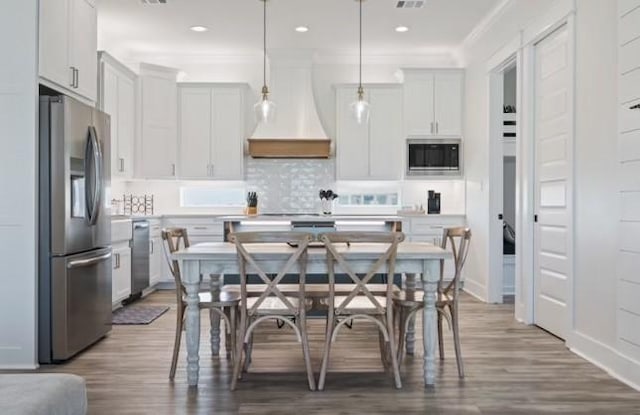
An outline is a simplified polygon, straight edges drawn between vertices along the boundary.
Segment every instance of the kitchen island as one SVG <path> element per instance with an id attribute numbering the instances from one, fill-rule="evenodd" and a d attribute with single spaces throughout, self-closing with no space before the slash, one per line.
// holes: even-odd
<path id="1" fill-rule="evenodd" d="M 224 241 L 228 241 L 228 234 L 233 232 L 254 231 L 293 231 L 309 232 L 315 234 L 337 231 L 402 231 L 402 218 L 398 216 L 386 215 L 337 215 L 303 214 L 270 214 L 227 216 L 218 218 L 223 223 L 224 235 Z"/>

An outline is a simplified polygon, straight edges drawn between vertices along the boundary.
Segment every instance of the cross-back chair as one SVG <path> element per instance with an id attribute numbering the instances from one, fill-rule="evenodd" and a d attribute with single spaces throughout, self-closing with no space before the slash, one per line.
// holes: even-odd
<path id="1" fill-rule="evenodd" d="M 251 358 L 252 336 L 254 329 L 261 323 L 267 320 L 275 320 L 292 328 L 301 344 L 307 373 L 309 390 L 316 390 L 315 380 L 311 363 L 306 323 L 306 313 L 312 303 L 305 298 L 305 286 L 308 244 L 313 239 L 310 233 L 290 232 L 240 232 L 229 234 L 229 240 L 235 244 L 238 256 L 240 276 L 240 319 L 231 390 L 235 390 L 238 380 L 241 376 L 243 367 L 247 369 Z M 269 267 L 251 254 L 251 244 L 273 244 L 291 253 L 275 277 L 270 278 L 264 268 Z M 278 285 L 288 272 L 298 275 L 298 289 L 295 296 L 287 295 L 281 291 Z M 257 296 L 251 296 L 247 289 L 247 280 L 249 274 L 258 276 L 265 289 Z M 274 269 L 268 269 L 269 274 L 274 274 Z M 241 363 L 244 356 L 244 365 Z"/>
<path id="2" fill-rule="evenodd" d="M 186 290 L 182 282 L 179 262 L 169 256 L 179 250 L 190 246 L 187 230 L 183 228 L 168 228 L 162 230 L 161 235 L 164 242 L 166 258 L 176 286 L 176 294 L 177 314 L 175 339 L 169 378 L 174 379 L 178 360 L 187 304 L 186 300 Z M 218 298 L 213 299 L 210 292 L 199 292 L 199 309 L 209 309 L 210 321 L 217 315 L 224 319 L 226 331 L 226 342 L 227 356 L 232 357 L 235 350 L 236 315 L 241 296 L 235 292 L 222 291 Z"/>
<path id="3" fill-rule="evenodd" d="M 470 228 L 460 227 L 444 229 L 441 245 L 442 249 L 451 249 L 453 255 L 455 271 L 454 278 L 450 281 L 444 281 L 444 260 L 441 260 L 440 275 L 437 292 L 438 296 L 436 303 L 436 307 L 438 314 L 437 320 L 439 353 L 440 359 L 444 359 L 443 326 L 442 320 L 446 319 L 453 332 L 454 346 L 459 376 L 464 379 L 464 370 L 461 352 L 459 325 L 459 299 L 461 284 L 462 270 L 469 252 L 470 243 L 472 234 Z M 395 294 L 394 301 L 399 310 L 399 327 L 398 360 L 402 360 L 404 356 L 403 348 L 409 322 L 416 313 L 424 307 L 424 291 L 402 291 Z"/>
<path id="4" fill-rule="evenodd" d="M 381 358 L 386 370 L 391 368 L 396 388 L 402 388 L 396 352 L 394 335 L 393 300 L 393 278 L 398 245 L 404 238 L 403 233 L 389 232 L 335 232 L 322 234 L 321 239 L 326 246 L 329 284 L 329 294 L 327 300 L 328 311 L 324 351 L 318 386 L 319 391 L 324 389 L 331 348 L 341 327 L 352 323 L 354 319 L 363 319 L 373 322 L 379 331 Z M 356 268 L 346 261 L 345 257 L 358 243 L 379 244 L 381 248 L 378 259 L 364 271 L 359 266 Z M 335 296 L 335 272 L 347 274 L 355 285 L 347 295 Z M 387 274 L 386 294 L 372 293 L 367 285 L 376 274 Z"/>

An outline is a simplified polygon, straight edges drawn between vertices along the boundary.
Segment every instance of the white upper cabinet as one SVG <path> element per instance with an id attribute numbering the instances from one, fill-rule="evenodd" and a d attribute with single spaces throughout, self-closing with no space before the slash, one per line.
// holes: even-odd
<path id="1" fill-rule="evenodd" d="M 409 69 L 404 71 L 404 136 L 409 137 L 462 137 L 463 95 L 464 71 L 459 69 L 443 70 Z"/>
<path id="2" fill-rule="evenodd" d="M 179 90 L 179 146 L 180 150 L 179 177 L 186 179 L 212 179 L 243 180 L 245 124 L 245 92 L 248 86 L 243 84 L 181 84 Z"/>
<path id="3" fill-rule="evenodd" d="M 134 141 L 136 128 L 135 121 L 136 117 L 135 100 L 136 75 L 105 52 L 101 52 L 99 64 L 100 81 L 99 86 L 99 108 L 111 116 L 111 176 L 128 179 L 133 177 L 133 169 Z"/>
<path id="4" fill-rule="evenodd" d="M 404 94 L 404 114 L 405 136 L 428 136 L 434 134 L 435 117 L 434 98 L 435 84 L 433 73 L 416 73 L 418 74 L 405 75 Z"/>
<path id="5" fill-rule="evenodd" d="M 136 165 L 139 177 L 163 179 L 177 177 L 177 153 L 178 149 L 177 128 L 177 98 L 176 70 L 148 64 L 141 64 L 139 78 L 139 108 L 141 131 L 141 135 L 137 149 Z"/>
<path id="6" fill-rule="evenodd" d="M 462 72 L 457 71 L 451 72 L 436 73 L 435 77 L 434 109 L 435 117 L 435 134 L 438 136 L 451 136 L 460 137 L 462 134 L 462 122 L 463 84 L 464 80 Z"/>
<path id="7" fill-rule="evenodd" d="M 358 124 L 351 113 L 350 109 L 351 103 L 357 98 L 357 87 L 339 87 L 336 92 L 337 101 L 336 106 L 337 113 L 336 146 L 337 176 L 338 180 L 398 180 L 402 175 L 402 89 L 398 86 L 370 86 L 365 88 L 365 99 L 370 103 L 370 116 L 368 124 Z"/>
<path id="8" fill-rule="evenodd" d="M 369 175 L 371 179 L 390 180 L 396 180 L 402 177 L 402 152 L 403 148 L 402 131 L 402 89 L 396 87 L 375 89 L 369 94 L 370 100 L 369 145 Z"/>
<path id="9" fill-rule="evenodd" d="M 54 86 L 80 96 L 90 101 L 95 102 L 97 98 L 97 61 L 96 57 L 97 41 L 97 14 L 94 1 L 88 0 L 40 0 L 40 26 L 39 71 L 40 77 Z"/>

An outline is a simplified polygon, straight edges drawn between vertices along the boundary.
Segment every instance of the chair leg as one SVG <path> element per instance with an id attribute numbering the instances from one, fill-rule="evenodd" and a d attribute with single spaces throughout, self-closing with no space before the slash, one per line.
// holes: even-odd
<path id="1" fill-rule="evenodd" d="M 231 351 L 231 355 L 230 355 L 232 362 L 235 362 L 235 356 L 237 352 L 236 343 L 237 345 L 237 329 L 236 325 L 237 311 L 237 306 L 230 306 L 229 309 L 230 331 L 230 340 L 229 347 Z"/>
<path id="2" fill-rule="evenodd" d="M 464 370 L 462 357 L 461 353 L 461 349 L 459 331 L 459 325 L 457 308 L 457 304 L 450 306 L 450 310 L 452 318 L 452 323 L 454 342 L 455 351 L 458 370 L 459 378 L 464 379 Z"/>
<path id="3" fill-rule="evenodd" d="M 176 371 L 180 348 L 184 321 L 184 307 L 180 307 L 177 314 L 176 327 L 176 331 L 175 336 L 173 353 L 169 379 L 172 380 L 175 378 L 175 373 Z"/>
<path id="4" fill-rule="evenodd" d="M 387 343 L 381 330 L 378 330 L 379 344 L 380 355 L 382 364 L 385 371 L 389 371 L 390 367 L 389 363 L 390 363 L 388 358 L 387 356 L 388 352 Z"/>
<path id="5" fill-rule="evenodd" d="M 331 340 L 333 333 L 335 322 L 334 317 L 332 312 L 329 312 L 327 319 L 327 323 L 325 337 L 325 343 L 324 347 L 322 363 L 318 383 L 318 390 L 324 390 L 326 375 L 327 370 L 329 361 L 331 345 Z"/>
<path id="6" fill-rule="evenodd" d="M 398 361 L 397 357 L 397 353 L 393 331 L 393 316 L 387 312 L 386 321 L 386 326 L 389 342 L 388 342 L 390 354 L 391 364 L 394 376 L 395 386 L 397 389 L 401 389 L 402 385 L 401 381 Z"/>
<path id="7" fill-rule="evenodd" d="M 234 355 L 234 365 L 232 379 L 230 388 L 232 391 L 236 389 L 238 379 L 240 378 L 242 366 L 241 364 L 243 353 L 243 346 L 245 333 L 247 328 L 246 319 L 245 313 L 241 313 L 240 326 L 237 333 L 236 340 L 236 351 Z"/>
<path id="8" fill-rule="evenodd" d="M 250 365 L 252 361 L 253 336 L 253 330 L 251 334 L 249 337 L 248 342 L 244 344 L 245 354 L 245 358 L 243 368 L 243 372 L 248 372 Z"/>
<path id="9" fill-rule="evenodd" d="M 439 354 L 440 360 L 444 360 L 445 356 L 444 352 L 443 333 L 442 318 L 443 320 L 442 313 L 438 312 L 437 315 L 437 326 L 438 336 Z"/>
<path id="10" fill-rule="evenodd" d="M 406 329 L 407 312 L 406 307 L 399 306 L 399 325 L 398 329 L 399 333 L 398 338 L 398 343 L 397 358 L 399 362 L 404 359 L 405 347 L 406 332 L 405 327 Z"/>
<path id="11" fill-rule="evenodd" d="M 313 369 L 311 364 L 310 351 L 309 347 L 307 331 L 306 322 L 306 318 L 300 317 L 297 321 L 297 325 L 300 332 L 302 343 L 302 347 L 303 357 L 305 361 L 306 369 L 308 378 L 308 382 L 310 390 L 314 391 L 316 388 L 315 379 Z"/>
<path id="12" fill-rule="evenodd" d="M 230 324 L 229 325 L 229 327 L 225 327 L 225 350 L 226 358 L 228 359 L 231 357 L 232 353 L 232 334 Z M 230 316 L 232 307 L 223 307 L 222 309 L 224 313 L 227 317 L 229 322 L 230 322 L 231 317 Z"/>

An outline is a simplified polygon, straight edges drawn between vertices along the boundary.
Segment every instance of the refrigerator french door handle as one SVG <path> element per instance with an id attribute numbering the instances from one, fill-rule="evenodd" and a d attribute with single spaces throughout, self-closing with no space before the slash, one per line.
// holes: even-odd
<path id="1" fill-rule="evenodd" d="M 93 169 L 92 165 L 96 159 L 93 155 L 93 145 L 94 143 L 91 134 L 91 130 L 89 130 L 85 146 L 84 169 L 85 193 L 84 191 L 85 201 L 85 217 L 89 225 L 91 225 L 93 220 L 93 212 L 94 202 L 91 198 L 94 193 L 93 187 L 94 187 L 95 178 L 93 175 Z M 89 179 L 92 178 L 93 182 Z"/>
<path id="2" fill-rule="evenodd" d="M 93 149 L 92 154 L 94 161 L 93 165 L 94 167 L 94 172 L 95 186 L 93 190 L 93 202 L 90 225 L 96 225 L 100 212 L 101 202 L 102 204 L 103 177 L 102 154 L 100 145 L 98 139 L 96 130 L 94 126 L 89 126 L 89 134 L 93 143 L 92 146 Z"/>
<path id="3" fill-rule="evenodd" d="M 90 258 L 72 261 L 67 264 L 67 269 L 71 269 L 75 268 L 86 267 L 102 262 L 111 258 L 112 254 L 110 251 L 106 253 L 95 257 Z"/>

